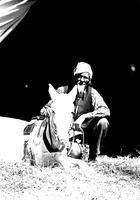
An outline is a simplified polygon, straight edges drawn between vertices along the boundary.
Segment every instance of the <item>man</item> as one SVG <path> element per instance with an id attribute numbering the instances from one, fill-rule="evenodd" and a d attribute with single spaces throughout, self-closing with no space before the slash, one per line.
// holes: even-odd
<path id="1" fill-rule="evenodd" d="M 60 87 L 57 89 L 58 93 L 68 93 L 71 89 L 72 86 L 73 88 L 76 84 L 77 86 L 77 93 L 76 98 L 74 103 L 75 107 L 75 113 L 74 117 L 75 123 L 75 127 L 83 128 L 85 135 L 85 140 L 89 145 L 89 160 L 95 160 L 97 156 L 101 153 L 101 147 L 103 140 L 106 135 L 108 128 L 109 123 L 107 118 L 110 116 L 110 111 L 107 105 L 104 100 L 101 96 L 96 89 L 93 88 L 91 83 L 93 76 L 93 72 L 90 65 L 87 63 L 83 62 L 79 62 L 73 72 L 73 80 L 74 80 L 71 86 L 70 85 Z M 46 110 L 48 104 L 41 109 L 41 115 L 45 115 L 47 111 Z M 51 104 L 51 102 L 48 103 Z"/>

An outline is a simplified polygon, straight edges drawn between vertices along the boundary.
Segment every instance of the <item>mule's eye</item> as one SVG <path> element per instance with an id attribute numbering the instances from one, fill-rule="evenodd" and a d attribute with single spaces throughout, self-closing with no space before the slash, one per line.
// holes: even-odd
<path id="1" fill-rule="evenodd" d="M 53 108 L 52 109 L 52 113 L 55 114 L 55 112 Z"/>
<path id="2" fill-rule="evenodd" d="M 55 113 L 54 109 L 53 111 L 52 109 L 53 113 L 54 115 Z"/>
<path id="3" fill-rule="evenodd" d="M 73 116 L 75 114 L 73 110 L 71 113 Z"/>

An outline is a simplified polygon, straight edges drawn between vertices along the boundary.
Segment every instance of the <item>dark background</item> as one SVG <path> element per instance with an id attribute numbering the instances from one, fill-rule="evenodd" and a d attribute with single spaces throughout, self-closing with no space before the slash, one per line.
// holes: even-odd
<path id="1" fill-rule="evenodd" d="M 105 148 L 108 154 L 127 154 L 135 151 L 135 149 L 139 149 L 139 132 L 138 128 L 139 104 L 138 74 L 139 70 L 140 40 L 140 33 L 139 29 L 140 19 L 140 5 L 139 1 L 135 1 L 123 3 L 114 2 L 103 2 L 99 1 L 95 3 L 85 2 L 87 3 L 59 2 L 45 3 L 45 1 L 39 1 L 33 5 L 26 16 L 16 28 L 0 45 L 0 89 L 1 93 L 0 104 L 0 116 L 12 117 L 30 121 L 32 116 L 39 115 L 41 107 L 49 101 L 48 90 L 48 83 L 53 84 L 56 88 L 71 81 L 72 73 L 73 69 L 79 61 L 85 61 L 92 65 L 93 73 L 93 85 L 104 98 L 111 111 L 110 126 Z"/>

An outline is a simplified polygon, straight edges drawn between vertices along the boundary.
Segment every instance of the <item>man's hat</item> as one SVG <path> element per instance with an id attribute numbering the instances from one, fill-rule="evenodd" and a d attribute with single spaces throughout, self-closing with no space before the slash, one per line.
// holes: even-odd
<path id="1" fill-rule="evenodd" d="M 88 63 L 83 62 L 79 62 L 73 72 L 74 76 L 77 74 L 86 73 L 86 72 L 89 73 L 90 79 L 92 79 L 93 73 L 91 67 Z"/>

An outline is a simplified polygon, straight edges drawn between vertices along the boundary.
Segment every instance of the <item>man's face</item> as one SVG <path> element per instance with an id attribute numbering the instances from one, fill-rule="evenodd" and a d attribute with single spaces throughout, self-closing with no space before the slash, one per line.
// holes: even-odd
<path id="1" fill-rule="evenodd" d="M 85 72 L 84 73 L 78 74 L 77 73 L 76 80 L 77 84 L 82 85 L 87 85 L 88 84 L 90 79 L 89 74 L 90 73 Z"/>

